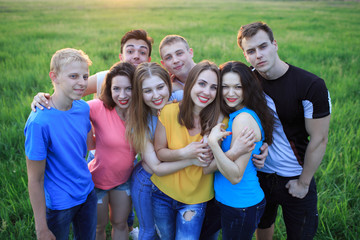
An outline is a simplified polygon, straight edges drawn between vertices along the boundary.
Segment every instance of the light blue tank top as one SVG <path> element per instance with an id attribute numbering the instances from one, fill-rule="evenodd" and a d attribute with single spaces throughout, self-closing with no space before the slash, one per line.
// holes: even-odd
<path id="1" fill-rule="evenodd" d="M 262 146 L 264 139 L 264 132 L 262 127 L 261 122 L 257 115 L 254 111 L 245 107 L 235 112 L 230 114 L 228 126 L 227 131 L 232 131 L 232 127 L 233 121 L 237 115 L 243 112 L 249 113 L 256 121 L 260 128 L 262 137 L 260 141 L 255 143 L 255 148 L 252 152 L 251 157 L 248 163 L 246 168 L 242 179 L 239 183 L 234 185 L 227 179 L 222 175 L 220 171 L 215 172 L 214 184 L 215 194 L 215 199 L 225 205 L 236 208 L 244 208 L 249 207 L 255 205 L 263 200 L 264 196 L 263 190 L 261 188 L 258 180 L 256 167 L 254 165 L 252 161 L 252 154 L 260 154 L 260 147 Z M 232 138 L 232 134 L 223 140 L 222 145 L 222 150 L 225 152 L 229 150 Z"/>

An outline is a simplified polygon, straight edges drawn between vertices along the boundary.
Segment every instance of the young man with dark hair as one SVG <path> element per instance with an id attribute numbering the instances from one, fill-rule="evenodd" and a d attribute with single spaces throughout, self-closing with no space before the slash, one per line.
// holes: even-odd
<path id="1" fill-rule="evenodd" d="M 265 162 L 265 166 L 258 171 L 260 183 L 265 193 L 265 197 L 267 202 L 264 214 L 261 219 L 257 233 L 257 239 L 272 239 L 278 206 L 281 204 L 287 233 L 287 239 L 313 239 L 318 226 L 317 193 L 314 175 L 320 164 L 325 153 L 327 143 L 331 109 L 330 95 L 323 80 L 317 76 L 304 70 L 291 65 L 281 60 L 278 54 L 278 45 L 269 26 L 262 22 L 255 22 L 241 27 L 237 38 L 239 47 L 241 48 L 246 59 L 252 66 L 261 82 L 270 108 L 275 112 L 275 123 L 273 144 L 269 148 L 269 154 Z"/>

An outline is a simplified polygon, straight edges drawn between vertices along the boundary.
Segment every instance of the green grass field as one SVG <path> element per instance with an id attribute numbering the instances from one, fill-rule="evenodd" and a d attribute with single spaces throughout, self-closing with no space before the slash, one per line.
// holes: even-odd
<path id="1" fill-rule="evenodd" d="M 360 194 L 359 151 L 360 139 L 360 98 L 360 3 L 345 1 L 262 1 L 210 0 L 176 1 L 118 0 L 60 1 L 0 0 L 0 99 L 1 103 L 0 126 L 0 239 L 35 239 L 34 221 L 27 190 L 27 179 L 24 152 L 23 128 L 30 110 L 30 104 L 33 97 L 38 91 L 52 92 L 52 86 L 48 74 L 51 55 L 58 49 L 66 47 L 80 48 L 88 54 L 93 62 L 91 73 L 107 69 L 118 60 L 121 35 L 132 29 L 143 28 L 154 38 L 152 61 L 160 62 L 158 48 L 160 40 L 167 34 L 178 34 L 184 36 L 194 50 L 194 60 L 198 62 L 204 59 L 208 59 L 219 64 L 229 60 L 246 61 L 236 43 L 237 31 L 241 25 L 260 20 L 268 23 L 273 30 L 279 46 L 279 55 L 287 62 L 317 74 L 325 80 L 331 94 L 333 104 L 328 147 L 323 161 L 316 175 L 319 203 L 319 226 L 316 239 L 360 239 Z M 275 239 L 285 239 L 286 235 L 282 219 L 277 218 Z"/>

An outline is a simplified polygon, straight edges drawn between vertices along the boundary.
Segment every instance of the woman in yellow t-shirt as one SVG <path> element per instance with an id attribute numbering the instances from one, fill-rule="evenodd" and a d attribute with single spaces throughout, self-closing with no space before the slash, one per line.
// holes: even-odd
<path id="1" fill-rule="evenodd" d="M 217 66 L 213 63 L 204 61 L 194 66 L 190 72 L 184 88 L 184 96 L 182 102 L 169 104 L 164 107 L 160 114 L 155 134 L 155 139 L 154 146 L 160 161 L 176 161 L 186 159 L 200 159 L 203 161 L 210 161 L 212 154 L 203 138 L 216 124 L 220 115 L 219 92 L 219 71 Z M 205 175 L 202 167 L 192 165 L 176 172 L 165 176 L 152 175 L 151 179 L 154 184 L 153 194 L 152 195 L 155 223 L 159 231 L 161 239 L 199 239 L 207 201 L 214 197 L 213 184 L 213 174 Z"/>

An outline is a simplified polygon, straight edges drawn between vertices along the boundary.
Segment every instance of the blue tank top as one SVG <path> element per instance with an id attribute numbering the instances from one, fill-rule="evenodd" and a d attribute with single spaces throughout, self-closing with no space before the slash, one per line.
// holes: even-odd
<path id="1" fill-rule="evenodd" d="M 251 157 L 244 172 L 243 177 L 239 183 L 234 185 L 227 179 L 222 175 L 220 171 L 215 172 L 214 184 L 215 194 L 215 199 L 225 205 L 236 208 L 243 208 L 252 206 L 262 201 L 264 197 L 264 193 L 260 186 L 257 176 L 257 171 L 252 161 L 252 154 L 260 154 L 260 147 L 262 146 L 264 139 L 264 132 L 262 127 L 261 122 L 257 115 L 254 111 L 245 107 L 241 109 L 230 114 L 228 126 L 227 131 L 232 131 L 232 127 L 233 121 L 237 115 L 243 112 L 249 113 L 256 121 L 261 131 L 262 137 L 260 141 L 255 143 L 255 148 L 252 152 Z M 232 138 L 232 134 L 224 139 L 221 147 L 224 152 L 229 151 Z"/>

